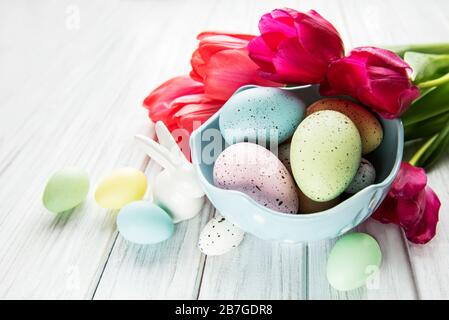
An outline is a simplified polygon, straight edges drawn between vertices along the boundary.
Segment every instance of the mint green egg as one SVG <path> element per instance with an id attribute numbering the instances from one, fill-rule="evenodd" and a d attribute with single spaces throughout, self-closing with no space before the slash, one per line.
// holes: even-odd
<path id="1" fill-rule="evenodd" d="M 89 179 L 88 175 L 84 170 L 74 167 L 66 167 L 56 172 L 51 176 L 46 185 L 43 196 L 43 204 L 50 212 L 59 213 L 72 209 L 84 201 L 89 191 Z"/>
<path id="2" fill-rule="evenodd" d="M 172 219 L 168 213 L 153 203 L 146 201 L 135 201 L 124 206 L 120 211 L 117 217 L 117 227 L 121 235 L 129 242 L 139 244 L 145 245 L 158 243 L 166 240 L 173 235 L 175 227 Z"/>
<path id="3" fill-rule="evenodd" d="M 343 193 L 353 179 L 358 169 L 361 160 L 362 144 L 358 129 L 348 117 L 339 112 L 326 110 L 313 113 L 302 121 L 294 133 L 291 144 L 290 158 L 293 175 L 301 191 L 309 198 L 315 201 L 322 202 L 333 200 Z"/>
<path id="4" fill-rule="evenodd" d="M 332 287 L 341 291 L 346 291 L 356 289 L 365 285 L 369 277 L 375 276 L 379 269 L 381 263 L 382 257 L 380 248 L 376 240 L 370 235 L 363 233 L 352 233 L 344 236 L 337 241 L 330 253 L 327 264 L 327 278 Z"/>

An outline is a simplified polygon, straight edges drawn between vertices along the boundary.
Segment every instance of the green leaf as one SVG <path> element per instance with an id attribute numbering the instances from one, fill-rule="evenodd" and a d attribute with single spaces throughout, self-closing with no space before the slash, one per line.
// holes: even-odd
<path id="1" fill-rule="evenodd" d="M 440 132 L 425 143 L 412 158 L 410 163 L 417 166 L 425 168 L 427 170 L 429 170 L 447 150 L 449 145 L 449 122 L 447 122 L 444 128 Z"/>
<path id="2" fill-rule="evenodd" d="M 406 52 L 409 51 L 424 53 L 435 54 L 449 54 L 449 43 L 433 43 L 429 44 L 419 44 L 409 45 L 384 47 L 394 52 L 403 58 Z"/>
<path id="3" fill-rule="evenodd" d="M 449 82 L 447 82 L 429 92 L 414 102 L 408 110 L 403 114 L 402 119 L 405 126 L 408 126 L 431 118 L 436 116 L 441 115 L 449 111 Z"/>
<path id="4" fill-rule="evenodd" d="M 409 141 L 422 138 L 427 138 L 441 131 L 445 125 L 449 122 L 449 112 L 444 113 L 446 114 L 436 116 L 413 124 L 408 125 L 404 125 L 404 135 L 405 141 Z"/>
<path id="5" fill-rule="evenodd" d="M 418 53 L 416 52 L 405 52 L 404 60 L 413 68 L 412 81 L 417 85 L 434 80 L 438 79 L 443 77 L 449 73 L 449 54 L 442 55 Z M 439 83 L 434 84 L 436 85 L 428 85 L 427 87 L 437 86 Z"/>

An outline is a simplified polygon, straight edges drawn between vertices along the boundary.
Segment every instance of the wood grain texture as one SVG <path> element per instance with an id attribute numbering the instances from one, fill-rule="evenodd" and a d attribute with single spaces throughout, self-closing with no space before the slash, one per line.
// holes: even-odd
<path id="1" fill-rule="evenodd" d="M 315 9 L 336 25 L 348 48 L 363 45 L 388 45 L 419 42 L 448 41 L 449 2 L 444 0 L 412 1 L 365 0 L 243 1 L 238 0 L 148 1 L 62 0 L 27 1 L 2 0 L 0 6 L 0 226 L 0 298 L 149 299 L 380 299 L 449 298 L 449 238 L 448 234 L 449 164 L 447 157 L 429 174 L 429 182 L 443 202 L 438 236 L 427 247 L 409 244 L 398 227 L 367 221 L 358 229 L 373 235 L 380 243 L 383 253 L 379 286 L 343 293 L 333 290 L 326 281 L 326 260 L 335 240 L 301 245 L 269 243 L 248 235 L 239 248 L 223 256 L 206 258 L 196 247 L 200 230 L 215 212 L 209 202 L 197 218 L 177 225 L 175 236 L 166 242 L 153 246 L 130 245 L 117 233 L 115 223 L 116 212 L 101 209 L 93 202 L 92 193 L 100 178 L 121 165 L 144 169 L 151 182 L 160 169 L 142 153 L 132 140 L 135 133 L 152 134 L 152 128 L 140 103 L 150 90 L 168 78 L 188 72 L 190 55 L 197 44 L 195 34 L 207 29 L 257 33 L 257 19 L 272 8 L 287 6 L 302 10 Z M 52 172 L 67 165 L 75 165 L 87 169 L 91 178 L 91 191 L 85 203 L 72 212 L 56 216 L 46 211 L 41 204 L 41 196 L 45 182 Z"/>

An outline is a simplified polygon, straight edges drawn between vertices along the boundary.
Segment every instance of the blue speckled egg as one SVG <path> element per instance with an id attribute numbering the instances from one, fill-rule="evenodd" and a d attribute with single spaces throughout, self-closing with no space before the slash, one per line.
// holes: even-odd
<path id="1" fill-rule="evenodd" d="M 164 210 L 152 203 L 145 201 L 136 201 L 124 206 L 120 211 L 117 217 L 117 226 L 120 233 L 125 239 L 133 243 L 140 244 L 152 244 L 164 241 L 171 237 L 174 231 L 174 225 L 172 219 Z"/>
<path id="2" fill-rule="evenodd" d="M 277 88 L 265 87 L 256 87 L 239 92 L 232 96 L 221 110 L 219 121 L 219 125 L 221 133 L 228 144 L 233 144 L 246 141 L 261 144 L 273 142 L 281 143 L 291 137 L 299 124 L 304 117 L 305 111 L 305 104 L 291 92 Z"/>

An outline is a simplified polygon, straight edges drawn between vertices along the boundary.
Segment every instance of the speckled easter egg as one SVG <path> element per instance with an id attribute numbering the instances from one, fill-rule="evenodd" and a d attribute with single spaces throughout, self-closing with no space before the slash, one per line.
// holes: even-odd
<path id="1" fill-rule="evenodd" d="M 347 188 L 345 192 L 350 194 L 354 194 L 358 192 L 372 184 L 373 184 L 376 178 L 376 172 L 374 166 L 366 159 L 362 158 L 359 168 L 354 178 L 350 184 Z"/>
<path id="2" fill-rule="evenodd" d="M 315 201 L 322 202 L 334 199 L 343 193 L 353 179 L 359 167 L 362 147 L 359 133 L 356 127 L 348 117 L 339 112 L 326 110 L 314 113 L 304 119 L 293 136 L 291 144 L 290 159 L 295 180 L 301 190 L 306 196 Z"/>
<path id="3" fill-rule="evenodd" d="M 111 209 L 119 209 L 129 203 L 142 199 L 147 189 L 147 179 L 144 173 L 139 170 L 132 168 L 121 168 L 114 171 L 100 181 L 95 192 L 95 200 L 101 207 Z"/>
<path id="4" fill-rule="evenodd" d="M 274 154 L 265 148 L 256 144 L 243 142 L 228 146 L 218 157 L 215 162 L 213 171 L 214 183 L 217 187 L 232 190 L 236 190 L 245 193 L 261 205 L 283 213 L 297 213 L 298 209 L 298 198 L 294 181 L 287 169 Z"/>
<path id="5" fill-rule="evenodd" d="M 307 116 L 315 112 L 325 110 L 330 110 L 337 111 L 344 114 L 351 119 L 359 131 L 362 142 L 362 154 L 370 153 L 378 147 L 382 141 L 383 137 L 383 130 L 380 123 L 373 113 L 356 103 L 346 99 L 334 98 L 326 98 L 316 102 L 307 108 Z"/>
<path id="6" fill-rule="evenodd" d="M 135 201 L 124 206 L 120 211 L 117 217 L 117 227 L 121 235 L 127 240 L 133 243 L 142 244 L 152 244 L 164 241 L 171 237 L 175 229 L 174 224 L 169 214 L 155 204 L 145 201 Z"/>
<path id="7" fill-rule="evenodd" d="M 351 233 L 340 238 L 336 243 L 329 255 L 327 265 L 327 278 L 332 287 L 341 291 L 346 291 L 356 289 L 365 285 L 369 277 L 379 276 L 378 274 L 382 258 L 381 250 L 376 240 L 368 234 L 360 233 Z"/>
<path id="8" fill-rule="evenodd" d="M 203 254 L 210 255 L 222 255 L 237 247 L 242 241 L 244 237 L 244 232 L 236 226 L 220 215 L 213 218 L 206 224 L 201 232 L 198 243 L 198 247 Z"/>
<path id="9" fill-rule="evenodd" d="M 279 159 L 284 165 L 290 173 L 292 173 L 291 168 L 290 156 L 290 152 L 291 144 L 289 143 L 284 143 L 278 146 L 278 157 Z"/>
<path id="10" fill-rule="evenodd" d="M 328 201 L 322 202 L 315 201 L 309 198 L 308 198 L 300 189 L 298 193 L 299 197 L 299 213 L 304 214 L 316 213 L 319 212 L 327 210 L 339 204 L 340 203 L 340 199 L 341 198 L 337 197 L 334 199 Z"/>
<path id="11" fill-rule="evenodd" d="M 277 88 L 261 87 L 256 87 L 239 92 L 232 96 L 221 110 L 219 121 L 219 125 L 222 135 L 228 144 L 232 144 L 245 141 L 266 145 L 270 142 L 280 143 L 288 139 L 293 133 L 304 116 L 305 110 L 305 104 L 291 92 Z"/>

